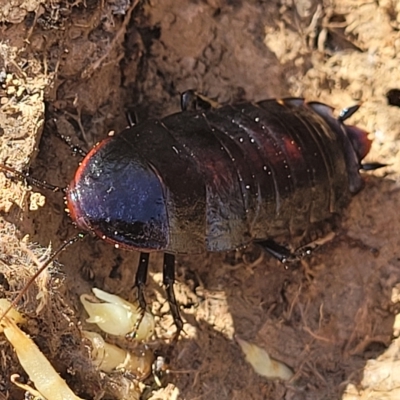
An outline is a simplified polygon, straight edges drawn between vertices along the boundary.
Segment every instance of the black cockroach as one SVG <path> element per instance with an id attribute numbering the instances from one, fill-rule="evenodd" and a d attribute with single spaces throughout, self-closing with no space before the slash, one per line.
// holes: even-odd
<path id="1" fill-rule="evenodd" d="M 141 256 L 135 282 L 140 303 L 144 309 L 143 287 L 146 281 L 149 252 L 164 251 L 163 280 L 171 310 L 179 334 L 182 324 L 173 289 L 175 254 L 226 251 L 239 248 L 256 241 L 282 262 L 298 257 L 276 243 L 272 240 L 283 234 L 295 235 L 305 231 L 313 224 L 328 219 L 334 214 L 340 214 L 353 195 L 361 189 L 363 181 L 358 171 L 380 168 L 382 164 L 360 164 L 372 145 L 366 134 L 360 128 L 343 124 L 360 106 L 345 109 L 336 119 L 329 106 L 316 102 L 305 102 L 301 97 L 220 106 L 191 90 L 182 94 L 182 111 L 159 120 L 150 120 L 131 127 L 98 143 L 83 159 L 71 183 L 65 190 L 70 215 L 80 230 L 88 232 L 120 247 L 141 251 Z M 73 237 L 63 248 L 78 239 Z M 7 171 L 16 172 L 7 167 L 1 167 Z"/>

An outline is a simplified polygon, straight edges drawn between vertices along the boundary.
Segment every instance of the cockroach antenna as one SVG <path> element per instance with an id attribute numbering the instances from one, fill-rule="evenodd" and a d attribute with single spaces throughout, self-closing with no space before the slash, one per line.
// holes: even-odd
<path id="1" fill-rule="evenodd" d="M 7 174 L 7 173 L 11 174 L 22 181 L 26 181 L 29 184 L 33 186 L 47 190 L 50 190 L 54 192 L 66 191 L 66 188 L 62 188 L 58 186 L 53 185 L 46 182 L 33 177 L 27 172 L 22 172 L 15 169 L 4 164 L 0 164 L 0 171 L 2 171 Z"/>
<path id="2" fill-rule="evenodd" d="M 11 309 L 17 306 L 18 303 L 29 288 L 40 274 L 58 257 L 60 253 L 64 251 L 66 248 L 75 243 L 79 240 L 83 239 L 87 234 L 85 233 L 79 233 L 78 235 L 63 242 L 53 253 L 42 265 L 38 270 L 28 281 L 17 296 L 11 303 L 9 307 L 4 311 L 2 315 L 0 315 L 0 323 Z"/>
<path id="3" fill-rule="evenodd" d="M 21 291 L 11 304 L 0 317 L 0 322 L 7 315 L 11 308 L 15 307 L 32 284 L 36 279 L 58 256 L 65 249 L 79 240 L 83 239 L 86 235 L 86 233 L 79 233 L 78 235 L 63 242 L 54 252 L 42 265 L 36 273 L 30 278 Z M 4 171 L 5 175 L 11 174 L 22 181 L 24 181 L 33 186 L 54 192 L 66 192 L 67 188 L 62 188 L 30 176 L 28 172 L 22 172 L 15 169 L 4 164 L 0 164 L 0 171 Z"/>

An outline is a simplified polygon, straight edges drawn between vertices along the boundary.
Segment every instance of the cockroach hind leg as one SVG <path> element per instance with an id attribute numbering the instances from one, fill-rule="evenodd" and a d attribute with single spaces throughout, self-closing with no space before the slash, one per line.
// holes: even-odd
<path id="1" fill-rule="evenodd" d="M 270 239 L 268 240 L 257 242 L 262 248 L 274 257 L 284 264 L 300 261 L 304 257 L 308 256 L 317 248 L 332 240 L 335 236 L 335 232 L 330 232 L 325 236 L 308 243 L 305 245 L 298 248 L 293 252 L 292 252 L 287 248 L 281 245 Z"/>
<path id="2" fill-rule="evenodd" d="M 182 111 L 187 111 L 208 110 L 214 108 L 219 108 L 220 104 L 216 101 L 203 95 L 199 93 L 194 90 L 187 90 L 181 94 L 181 107 Z"/>
<path id="3" fill-rule="evenodd" d="M 289 249 L 277 243 L 271 239 L 262 241 L 257 241 L 257 245 L 258 244 L 266 251 L 275 258 L 284 264 L 288 263 L 293 262 L 299 261 L 299 257 L 296 253 L 292 253 Z"/>

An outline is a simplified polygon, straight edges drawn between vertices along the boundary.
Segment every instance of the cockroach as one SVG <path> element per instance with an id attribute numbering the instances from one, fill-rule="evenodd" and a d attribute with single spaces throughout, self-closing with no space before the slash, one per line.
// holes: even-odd
<path id="1" fill-rule="evenodd" d="M 357 105 L 342 111 L 338 118 L 333 117 L 332 108 L 319 102 L 308 102 L 300 98 L 271 99 L 255 103 L 247 102 L 222 106 L 190 90 L 182 94 L 182 111 L 160 119 L 152 119 L 127 128 L 117 135 L 105 139 L 93 147 L 80 164 L 70 185 L 64 190 L 70 215 L 79 230 L 96 236 L 119 247 L 142 252 L 135 279 L 140 305 L 145 308 L 143 289 L 146 282 L 149 252 L 164 251 L 163 280 L 178 336 L 183 325 L 173 291 L 175 255 L 226 251 L 240 248 L 256 241 L 265 249 L 283 262 L 297 259 L 299 255 L 274 242 L 274 238 L 284 234 L 295 235 L 305 231 L 311 226 L 342 212 L 354 194 L 362 188 L 363 181 L 359 171 L 379 168 L 384 165 L 378 163 L 362 164 L 362 160 L 369 151 L 371 143 L 363 129 L 343 124 L 358 109 Z M 64 243 L 51 259 L 63 249 L 80 238 L 79 236 Z M 12 168 L 2 166 L 3 170 L 16 173 Z M 28 178 L 29 182 L 41 185 L 36 179 Z M 46 183 L 45 188 L 59 189 Z"/>

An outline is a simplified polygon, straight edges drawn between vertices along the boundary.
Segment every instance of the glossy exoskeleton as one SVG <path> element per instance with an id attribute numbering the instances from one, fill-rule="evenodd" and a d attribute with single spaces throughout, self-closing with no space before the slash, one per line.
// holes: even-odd
<path id="1" fill-rule="evenodd" d="M 356 127 L 346 125 L 342 122 L 357 110 L 357 106 L 344 111 L 338 118 L 334 117 L 330 107 L 321 103 L 295 98 L 199 108 L 196 101 L 207 102 L 190 91 L 182 96 L 183 111 L 158 120 L 149 120 L 127 129 L 98 143 L 85 157 L 66 192 L 71 217 L 79 228 L 126 249 L 142 251 L 136 279 L 141 304 L 145 305 L 142 290 L 146 280 L 149 251 L 164 251 L 164 280 L 172 313 L 179 333 L 182 325 L 173 290 L 175 254 L 230 250 L 242 247 L 257 240 L 272 254 L 284 261 L 292 256 L 287 250 L 273 242 L 273 238 L 283 234 L 295 235 L 305 231 L 310 225 L 340 213 L 349 202 L 352 195 L 361 189 L 363 181 L 358 170 L 363 169 L 361 161 L 369 151 L 370 143 L 365 132 Z M 371 169 L 379 167 L 369 163 L 364 169 Z"/>

